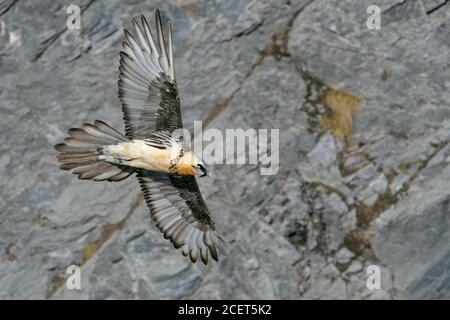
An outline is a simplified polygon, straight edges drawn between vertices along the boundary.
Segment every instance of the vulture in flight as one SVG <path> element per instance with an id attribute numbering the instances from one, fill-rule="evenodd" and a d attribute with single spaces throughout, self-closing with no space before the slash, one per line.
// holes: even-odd
<path id="1" fill-rule="evenodd" d="M 199 259 L 206 265 L 211 258 L 218 261 L 219 253 L 223 253 L 225 242 L 216 231 L 215 225 L 198 187 L 195 176 L 208 176 L 205 166 L 183 142 L 182 136 L 174 132 L 183 127 L 180 109 L 180 102 L 174 69 L 172 33 L 172 23 L 168 23 L 167 31 L 164 35 L 159 9 L 155 11 L 156 30 L 152 32 L 145 17 L 141 16 L 140 21 L 133 20 L 134 35 L 125 29 L 124 49 L 120 53 L 119 97 L 121 102 L 125 127 L 125 135 L 116 130 L 103 121 L 97 120 L 92 123 L 85 123 L 76 128 L 69 129 L 64 142 L 56 145 L 61 170 L 69 170 L 81 179 L 89 179 L 95 181 L 120 181 L 135 174 L 143 192 L 152 220 L 165 237 L 178 249 L 194 263 Z"/>

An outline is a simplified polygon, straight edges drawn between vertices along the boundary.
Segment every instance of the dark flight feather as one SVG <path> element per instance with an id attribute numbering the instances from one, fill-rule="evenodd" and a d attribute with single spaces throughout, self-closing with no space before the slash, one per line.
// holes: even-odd
<path id="1" fill-rule="evenodd" d="M 120 53 L 119 97 L 121 101 L 125 124 L 126 135 L 131 139 L 143 139 L 153 132 L 164 130 L 170 132 L 182 127 L 180 108 L 180 101 L 176 81 L 174 76 L 172 39 L 171 26 L 168 31 L 169 40 L 167 46 L 162 27 L 161 19 L 158 9 L 155 14 L 157 45 L 156 45 L 150 28 L 145 18 L 141 16 L 140 23 L 133 19 L 133 25 L 136 36 L 135 38 L 129 31 L 125 30 L 125 40 L 123 44 L 124 51 Z"/>
<path id="2" fill-rule="evenodd" d="M 147 204 L 150 210 L 151 217 L 155 224 L 165 237 L 171 241 L 176 249 L 181 249 L 184 256 L 189 256 L 192 262 L 196 262 L 199 256 L 204 264 L 208 264 L 209 256 L 214 260 L 218 261 L 217 247 L 226 245 L 226 242 L 217 234 L 214 222 L 205 204 L 194 177 L 171 175 L 143 170 L 139 170 L 138 177 Z"/>

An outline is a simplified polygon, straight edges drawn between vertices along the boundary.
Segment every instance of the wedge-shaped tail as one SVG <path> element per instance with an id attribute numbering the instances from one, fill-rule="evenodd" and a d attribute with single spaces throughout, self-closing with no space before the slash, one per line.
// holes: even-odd
<path id="1" fill-rule="evenodd" d="M 93 124 L 87 123 L 82 124 L 79 128 L 73 128 L 68 130 L 68 137 L 65 138 L 63 143 L 55 145 L 55 149 L 59 152 L 57 159 L 61 164 L 59 169 L 68 170 L 77 175 L 79 179 L 90 179 L 96 181 L 120 181 L 131 175 L 136 169 L 127 166 L 110 163 L 101 159 L 103 146 L 106 146 L 129 141 L 129 139 L 114 129 L 103 121 L 96 120 Z"/>

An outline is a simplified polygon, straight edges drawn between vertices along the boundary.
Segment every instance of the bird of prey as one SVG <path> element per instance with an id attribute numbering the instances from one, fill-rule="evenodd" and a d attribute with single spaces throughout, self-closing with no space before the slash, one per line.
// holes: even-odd
<path id="1" fill-rule="evenodd" d="M 56 145 L 61 170 L 69 170 L 81 179 L 89 179 L 95 181 L 120 181 L 135 173 L 138 179 L 153 221 L 166 238 L 178 249 L 194 263 L 200 258 L 204 265 L 208 263 L 209 255 L 218 262 L 218 251 L 223 253 L 224 239 L 217 233 L 214 222 L 199 190 L 195 177 L 208 175 L 205 166 L 183 142 L 182 136 L 173 134 L 175 130 L 183 127 L 180 109 L 180 102 L 174 69 L 172 34 L 172 25 L 170 21 L 165 35 L 158 8 L 155 13 L 156 29 L 156 38 L 143 15 L 138 22 L 133 18 L 134 36 L 128 31 L 124 31 L 125 40 L 120 54 L 119 97 L 121 102 L 125 127 L 125 135 L 114 129 L 103 121 L 97 120 L 92 123 L 84 123 L 78 128 L 69 129 L 64 142 Z"/>

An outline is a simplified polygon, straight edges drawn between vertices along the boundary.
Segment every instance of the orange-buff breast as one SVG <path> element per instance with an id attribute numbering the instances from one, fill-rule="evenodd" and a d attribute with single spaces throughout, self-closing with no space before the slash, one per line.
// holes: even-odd
<path id="1" fill-rule="evenodd" d="M 188 164 L 180 163 L 175 167 L 177 172 L 182 175 L 195 175 L 195 173 L 194 169 L 191 164 Z"/>

